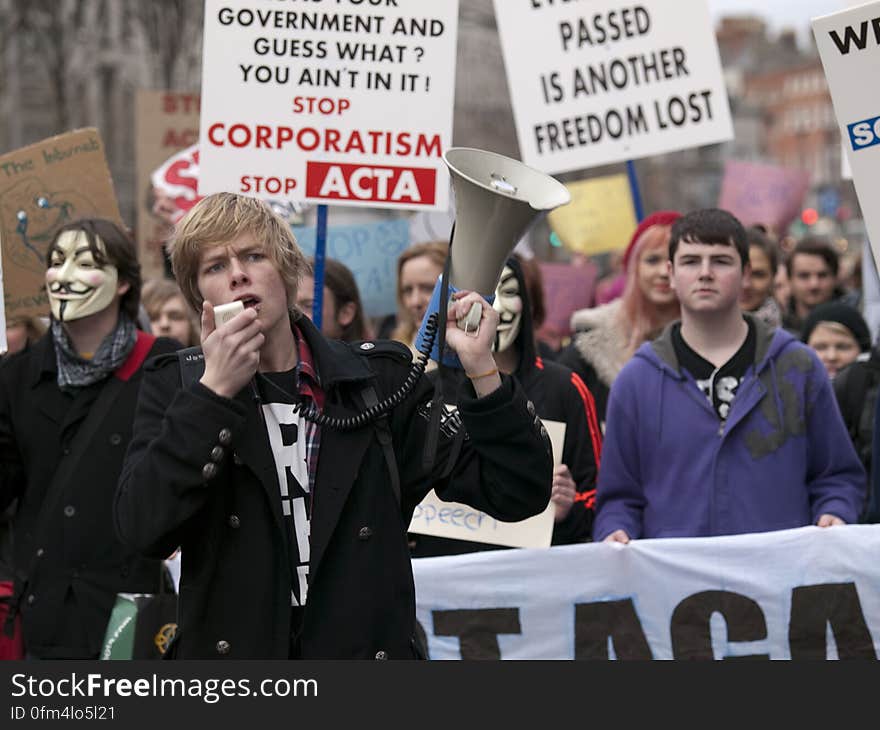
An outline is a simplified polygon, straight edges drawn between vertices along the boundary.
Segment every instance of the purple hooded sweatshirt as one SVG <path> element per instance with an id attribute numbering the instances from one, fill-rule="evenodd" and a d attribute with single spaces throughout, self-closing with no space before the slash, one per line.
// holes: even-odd
<path id="1" fill-rule="evenodd" d="M 750 316 L 756 330 L 756 356 L 739 387 L 724 425 L 689 373 L 679 367 L 671 337 L 671 326 L 654 342 L 643 344 L 613 383 L 609 398 L 605 439 L 598 482 L 594 539 L 599 541 L 620 528 L 632 538 L 713 536 L 778 530 L 814 524 L 824 512 L 855 523 L 865 500 L 865 474 L 842 420 L 827 373 L 815 353 L 782 329 L 772 330 Z"/>

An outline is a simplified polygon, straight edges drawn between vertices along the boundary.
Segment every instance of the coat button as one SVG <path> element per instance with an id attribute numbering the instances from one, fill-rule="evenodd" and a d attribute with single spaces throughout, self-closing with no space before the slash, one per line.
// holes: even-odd
<path id="1" fill-rule="evenodd" d="M 365 526 L 359 529 L 358 536 L 359 540 L 367 540 L 372 536 L 373 532 L 371 528 L 367 526 Z"/>
<path id="2" fill-rule="evenodd" d="M 236 529 L 240 527 L 240 518 L 235 514 L 229 516 L 228 520 L 228 524 L 231 528 Z"/>
<path id="3" fill-rule="evenodd" d="M 218 435 L 219 443 L 224 446 L 230 446 L 232 442 L 232 434 L 231 430 L 227 428 L 222 428 Z"/>
<path id="4" fill-rule="evenodd" d="M 223 655 L 229 654 L 231 647 L 230 643 L 224 640 L 221 640 L 217 642 L 215 647 L 218 654 Z"/>
<path id="5" fill-rule="evenodd" d="M 118 446 L 122 442 L 122 438 L 120 434 L 114 432 L 109 438 L 109 443 L 114 446 Z"/>
<path id="6" fill-rule="evenodd" d="M 36 555 L 38 558 L 43 556 L 45 554 L 45 550 L 42 548 L 38 548 L 36 551 Z"/>
<path id="7" fill-rule="evenodd" d="M 381 651 L 376 652 L 375 657 L 376 660 L 387 660 L 388 657 L 386 652 L 383 650 L 379 650 Z"/>
<path id="8" fill-rule="evenodd" d="M 235 465 L 241 465 L 244 463 L 240 456 L 239 456 L 237 452 L 234 452 L 233 457 L 233 461 Z"/>
<path id="9" fill-rule="evenodd" d="M 210 457 L 211 461 L 216 462 L 220 462 L 223 458 L 225 451 L 221 446 L 216 446 L 211 450 Z"/>
<path id="10" fill-rule="evenodd" d="M 534 404 L 531 400 L 527 400 L 527 409 L 529 414 L 533 417 L 536 415 L 536 410 Z"/>
<path id="11" fill-rule="evenodd" d="M 65 506 L 63 511 L 65 516 L 70 518 L 74 516 L 76 511 L 74 507 L 72 505 L 68 505 L 66 506 Z"/>
<path id="12" fill-rule="evenodd" d="M 29 594 L 27 598 L 27 603 L 30 605 L 34 604 L 36 600 L 36 596 L 33 594 Z"/>
<path id="13" fill-rule="evenodd" d="M 203 478 L 207 481 L 213 479 L 217 475 L 218 469 L 217 465 L 213 462 L 209 462 L 203 466 L 202 473 Z"/>

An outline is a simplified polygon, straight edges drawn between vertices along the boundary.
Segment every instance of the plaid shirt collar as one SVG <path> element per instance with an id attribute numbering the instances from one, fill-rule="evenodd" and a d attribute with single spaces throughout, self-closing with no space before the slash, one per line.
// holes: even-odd
<path id="1" fill-rule="evenodd" d="M 298 394 L 313 399 L 319 409 L 323 409 L 324 401 L 324 393 L 320 385 L 311 350 L 306 340 L 297 326 L 293 324 L 292 329 L 298 353 L 298 363 L 295 369 L 295 380 Z"/>

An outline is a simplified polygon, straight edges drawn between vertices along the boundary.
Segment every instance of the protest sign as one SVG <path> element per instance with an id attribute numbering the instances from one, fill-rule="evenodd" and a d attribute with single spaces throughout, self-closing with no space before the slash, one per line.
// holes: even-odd
<path id="1" fill-rule="evenodd" d="M 726 161 L 718 207 L 732 212 L 746 227 L 760 222 L 780 235 L 785 235 L 792 221 L 800 214 L 805 196 L 810 187 L 810 172 L 803 170 L 750 162 Z"/>
<path id="2" fill-rule="evenodd" d="M 0 232 L 5 310 L 6 318 L 48 315 L 49 305 L 44 280 L 48 246 L 57 228 L 67 222 L 83 216 L 101 216 L 122 224 L 101 138 L 96 128 L 84 128 L 44 140 L 0 157 Z"/>
<path id="3" fill-rule="evenodd" d="M 441 155 L 451 142 L 458 10 L 458 0 L 430 3 L 408 0 L 364 6 L 359 2 L 294 3 L 283 6 L 254 0 L 206 0 L 200 142 L 202 174 L 199 193 L 230 191 L 257 196 L 366 207 L 442 210 L 448 208 L 448 176 Z"/>
<path id="4" fill-rule="evenodd" d="M 873 2 L 856 8 L 813 19 L 812 24 L 817 46 L 825 72 L 835 112 L 846 148 L 853 181 L 864 219 L 875 262 L 880 262 L 880 212 L 876 203 L 880 190 L 880 97 L 871 92 L 880 73 L 880 2 Z"/>
<path id="5" fill-rule="evenodd" d="M 377 223 L 343 226 L 329 226 L 327 233 L 326 257 L 340 261 L 352 271 L 357 284 L 365 314 L 370 317 L 387 315 L 396 311 L 396 272 L 397 258 L 409 244 L 409 228 L 407 220 L 392 220 Z M 313 256 L 315 251 L 316 227 L 302 227 L 294 226 L 293 230 L 300 247 L 306 255 Z"/>
<path id="6" fill-rule="evenodd" d="M 173 154 L 153 171 L 150 176 L 154 197 L 157 201 L 157 207 L 161 207 L 161 214 L 165 221 L 175 224 L 203 197 L 198 194 L 199 167 L 199 146 L 195 144 Z"/>
<path id="7" fill-rule="evenodd" d="M 876 658 L 880 642 L 880 569 L 875 558 L 880 546 L 880 525 L 853 525 L 823 529 L 816 527 L 731 537 L 634 540 L 627 545 L 606 543 L 551 547 L 546 550 L 498 551 L 413 560 L 418 620 L 425 633 L 430 659 L 714 659 L 748 657 L 770 659 Z"/>
<path id="8" fill-rule="evenodd" d="M 573 312 L 593 306 L 598 268 L 591 262 L 581 265 L 540 262 L 539 266 L 541 271 L 544 294 L 545 318 L 537 333 L 539 338 L 553 344 L 557 347 L 561 346 L 563 338 L 571 334 L 570 319 Z"/>
<path id="9" fill-rule="evenodd" d="M 559 207 L 548 214 L 548 222 L 567 249 L 589 255 L 625 248 L 637 224 L 629 182 L 625 174 L 593 178 L 566 184 L 572 198 L 569 205 Z"/>
<path id="10" fill-rule="evenodd" d="M 154 172 L 182 150 L 190 148 L 198 142 L 200 98 L 198 94 L 156 90 L 138 90 L 135 100 L 136 165 L 137 237 L 143 277 L 162 276 L 164 269 L 162 247 L 171 231 L 171 224 L 176 221 L 174 201 L 194 199 L 197 191 L 197 176 L 188 175 L 185 168 L 179 164 L 169 172 L 168 184 L 177 189 L 171 193 L 155 186 Z"/>
<path id="11" fill-rule="evenodd" d="M 560 3 L 543 0 L 494 0 L 495 10 L 521 154 L 523 162 L 551 174 L 622 161 L 732 139 L 732 124 L 717 46 L 706 0 L 676 0 L 674 7 L 666 0 L 646 0 L 636 5 L 618 0 Z"/>
<path id="12" fill-rule="evenodd" d="M 408 531 L 413 533 L 510 547 L 529 548 L 548 548 L 551 543 L 555 512 L 554 502 L 550 502 L 541 514 L 516 522 L 504 522 L 468 505 L 442 501 L 432 489 L 415 509 Z M 565 423 L 547 420 L 542 420 L 552 444 L 554 465 L 561 464 L 566 427 Z M 456 417 L 455 407 L 447 405 L 447 410 Z"/>

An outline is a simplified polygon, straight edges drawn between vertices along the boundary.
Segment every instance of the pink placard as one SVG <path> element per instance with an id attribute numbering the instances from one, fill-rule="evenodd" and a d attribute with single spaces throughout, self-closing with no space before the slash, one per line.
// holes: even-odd
<path id="1" fill-rule="evenodd" d="M 758 223 L 764 224 L 780 235 L 785 233 L 793 220 L 800 214 L 805 196 L 810 186 L 810 173 L 804 170 L 749 162 L 727 161 L 718 206 L 731 212 L 746 226 Z"/>
<path id="2" fill-rule="evenodd" d="M 571 334 L 569 324 L 571 315 L 574 311 L 592 306 L 598 272 L 597 266 L 593 262 L 587 261 L 578 265 L 540 262 L 539 266 L 542 276 L 546 316 L 543 324 L 537 333 L 538 337 L 558 349 L 563 338 Z"/>

